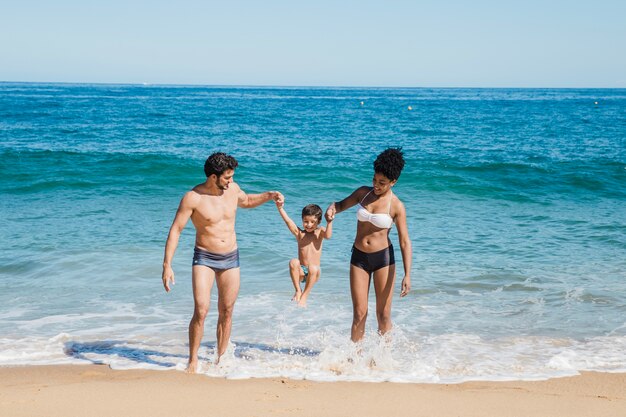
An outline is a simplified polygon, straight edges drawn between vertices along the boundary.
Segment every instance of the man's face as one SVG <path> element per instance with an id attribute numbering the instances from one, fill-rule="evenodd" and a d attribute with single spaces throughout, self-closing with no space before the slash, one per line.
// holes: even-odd
<path id="1" fill-rule="evenodd" d="M 234 174 L 234 170 L 225 170 L 222 175 L 217 178 L 217 187 L 222 190 L 227 190 L 229 186 L 233 181 Z"/>

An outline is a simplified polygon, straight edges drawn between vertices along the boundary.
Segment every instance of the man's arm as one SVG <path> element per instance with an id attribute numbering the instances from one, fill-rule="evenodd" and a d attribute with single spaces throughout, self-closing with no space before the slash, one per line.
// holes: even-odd
<path id="1" fill-rule="evenodd" d="M 412 263 L 412 246 L 408 230 L 406 219 L 406 211 L 404 205 L 400 202 L 398 205 L 398 212 L 395 221 L 399 239 L 403 261 L 404 271 L 404 277 L 401 286 L 401 292 L 400 296 L 403 297 L 407 295 L 411 289 L 411 280 L 410 275 Z"/>
<path id="2" fill-rule="evenodd" d="M 166 243 L 163 263 L 162 282 L 167 293 L 171 289 L 170 284 L 175 284 L 175 280 L 174 273 L 171 266 L 172 260 L 179 241 L 180 235 L 191 215 L 197 198 L 197 194 L 191 190 L 183 197 L 180 203 L 176 214 L 170 229 Z"/>
<path id="3" fill-rule="evenodd" d="M 257 207 L 271 200 L 273 200 L 277 202 L 284 201 L 284 198 L 280 192 L 274 191 L 269 191 L 259 194 L 247 194 L 242 190 L 240 188 L 238 195 L 238 206 L 242 208 L 252 208 Z"/>

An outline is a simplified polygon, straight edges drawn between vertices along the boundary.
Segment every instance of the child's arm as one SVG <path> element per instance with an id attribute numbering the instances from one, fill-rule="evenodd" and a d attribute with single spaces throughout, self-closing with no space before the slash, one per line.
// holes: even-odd
<path id="1" fill-rule="evenodd" d="M 284 204 L 279 204 L 278 202 L 276 203 L 279 213 L 290 231 L 293 235 L 297 238 L 299 234 L 299 229 L 295 223 L 288 215 L 284 209 Z"/>
<path id="2" fill-rule="evenodd" d="M 329 220 L 331 221 L 327 221 L 327 225 L 323 236 L 325 239 L 330 239 L 332 236 L 332 224 L 333 220 Z"/>

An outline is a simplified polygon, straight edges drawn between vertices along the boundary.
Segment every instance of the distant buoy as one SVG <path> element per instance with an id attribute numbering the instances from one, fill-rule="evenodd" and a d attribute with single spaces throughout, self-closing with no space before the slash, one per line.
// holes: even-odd
<path id="1" fill-rule="evenodd" d="M 596 105 L 598 105 L 598 102 L 596 101 L 593 103 Z"/>
<path id="2" fill-rule="evenodd" d="M 364 101 L 361 101 L 360 104 L 362 107 L 364 105 Z"/>
<path id="3" fill-rule="evenodd" d="M 409 112 L 410 111 L 412 110 L 412 106 L 409 105 L 408 108 Z"/>

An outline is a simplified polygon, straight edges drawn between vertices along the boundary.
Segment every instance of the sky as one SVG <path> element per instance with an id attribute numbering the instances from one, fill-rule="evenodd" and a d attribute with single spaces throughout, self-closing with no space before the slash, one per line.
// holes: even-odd
<path id="1" fill-rule="evenodd" d="M 620 0 L 430 1 L 412 0 L 347 1 L 211 0 L 144 1 L 122 0 L 93 1 L 87 0 L 0 0 L 0 81 L 222 85 L 431 87 L 485 87 L 626 88 L 626 1 Z"/>

